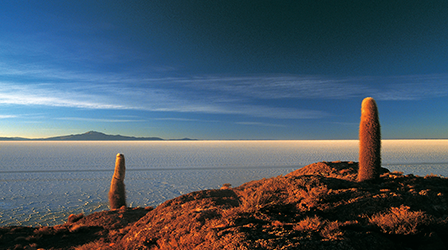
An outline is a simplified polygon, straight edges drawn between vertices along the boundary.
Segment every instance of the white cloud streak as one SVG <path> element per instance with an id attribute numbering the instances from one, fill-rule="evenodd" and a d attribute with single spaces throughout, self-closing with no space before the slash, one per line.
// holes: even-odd
<path id="1" fill-rule="evenodd" d="M 252 126 L 257 126 L 274 127 L 286 127 L 288 126 L 277 124 L 273 124 L 258 122 L 236 122 L 235 124 L 245 125 Z"/>
<path id="2" fill-rule="evenodd" d="M 200 77 L 188 79 L 182 79 L 178 81 L 197 89 L 202 89 L 208 91 L 220 92 L 224 93 L 261 99 L 294 99 L 298 98 L 315 99 L 347 99 L 358 95 L 368 90 L 360 84 L 356 85 L 345 80 L 331 79 L 326 79 L 322 77 L 308 76 L 288 76 L 278 75 L 271 76 L 266 76 L 229 77 Z"/>
<path id="3" fill-rule="evenodd" d="M 69 91 L 65 92 L 52 89 L 45 85 L 13 85 L 0 83 L 0 104 L 30 105 L 37 105 L 59 107 L 68 107 L 94 109 L 125 109 L 124 106 L 109 103 L 93 101 L 98 99 L 97 96 L 81 93 L 71 92 Z"/>
<path id="4" fill-rule="evenodd" d="M 0 115 L 0 119 L 5 119 L 16 118 L 19 116 L 15 115 Z"/>
<path id="5" fill-rule="evenodd" d="M 334 99 L 332 100 L 357 98 L 369 96 L 375 96 L 379 99 L 384 100 L 415 100 L 427 98 L 448 96 L 448 75 L 426 75 L 390 77 L 356 77 L 336 78 L 313 76 L 273 75 L 267 75 L 265 76 L 227 77 L 218 77 L 214 76 L 177 79 L 170 79 L 166 81 L 170 81 L 184 84 L 193 89 L 197 89 L 236 96 L 241 96 L 260 99 Z"/>
<path id="6" fill-rule="evenodd" d="M 144 122 L 147 120 L 137 119 L 105 119 L 91 118 L 73 117 L 62 117 L 60 118 L 55 118 L 58 120 L 80 121 L 97 122 L 116 123 L 138 122 Z"/>
<path id="7" fill-rule="evenodd" d="M 299 101 L 308 100 L 345 100 L 370 96 L 378 100 L 415 100 L 448 96 L 448 75 L 385 77 L 339 78 L 312 76 L 280 75 L 228 76 L 172 77 L 151 78 L 134 74 L 108 74 L 82 73 L 25 65 L 19 66 L 0 63 L 0 76 L 8 77 L 9 81 L 0 82 L 0 105 L 19 105 L 61 107 L 88 109 L 134 110 L 191 113 L 224 114 L 259 117 L 278 119 L 318 119 L 330 116 L 327 112 L 306 106 L 282 107 L 274 103 L 279 100 Z"/>
<path id="8" fill-rule="evenodd" d="M 176 121 L 191 122 L 195 122 L 199 121 L 204 122 L 204 120 L 195 119 L 181 118 L 154 118 L 151 120 L 164 121 Z M 209 122 L 211 121 L 206 121 Z"/>

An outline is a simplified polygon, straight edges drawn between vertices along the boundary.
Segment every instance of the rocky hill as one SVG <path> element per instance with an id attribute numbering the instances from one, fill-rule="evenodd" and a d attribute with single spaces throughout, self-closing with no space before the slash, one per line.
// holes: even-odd
<path id="1" fill-rule="evenodd" d="M 59 136 L 46 138 L 33 139 L 17 137 L 0 137 L 0 141 L 4 140 L 11 141 L 24 141 L 22 140 L 31 141 L 29 140 L 36 141 L 137 141 L 154 141 L 152 140 L 158 141 L 164 139 L 157 137 L 137 137 L 131 136 L 113 135 L 109 135 L 101 132 L 93 131 L 89 131 L 81 134 L 75 134 Z"/>
<path id="2" fill-rule="evenodd" d="M 353 162 L 320 162 L 302 168 L 283 176 L 249 182 L 235 188 L 225 183 L 221 189 L 193 192 L 165 202 L 156 208 L 122 208 L 118 210 L 98 212 L 87 216 L 81 215 L 71 215 L 65 224 L 52 227 L 5 227 L 0 229 L 0 249 L 211 249 L 373 249 L 448 249 L 448 202 L 448 179 L 436 176 L 421 177 L 384 170 L 379 181 L 356 183 L 358 165 Z"/>
<path id="3" fill-rule="evenodd" d="M 86 140 L 163 140 L 162 138 L 156 137 L 135 137 L 131 136 L 113 135 L 109 135 L 99 132 L 94 131 L 90 131 L 85 133 L 72 135 L 53 137 L 47 138 L 44 140 L 69 140 L 73 141 L 73 140 L 77 141 Z"/>

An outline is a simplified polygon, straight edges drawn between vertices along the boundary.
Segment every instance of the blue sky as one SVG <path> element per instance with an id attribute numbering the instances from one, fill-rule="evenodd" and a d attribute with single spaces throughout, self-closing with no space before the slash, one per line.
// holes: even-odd
<path id="1" fill-rule="evenodd" d="M 115 134 L 169 138 L 228 139 L 357 139 L 361 100 L 371 95 L 378 103 L 383 138 L 448 138 L 448 1 L 232 1 L 79 1 L 17 1 L 7 0 L 0 3 L 0 136 L 43 137 L 81 133 L 92 130 Z"/>

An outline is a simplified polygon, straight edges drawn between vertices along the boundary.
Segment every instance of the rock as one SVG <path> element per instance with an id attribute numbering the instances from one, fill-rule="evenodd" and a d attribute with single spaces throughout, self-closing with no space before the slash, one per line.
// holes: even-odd
<path id="1" fill-rule="evenodd" d="M 0 228 L 0 249 L 14 249 L 16 244 L 20 244 L 22 248 L 38 246 L 45 249 L 90 249 L 94 248 L 101 249 L 331 249 L 347 250 L 406 249 L 447 249 L 448 239 L 443 235 L 448 235 L 447 212 L 448 179 L 441 177 L 424 178 L 398 173 L 390 173 L 384 169 L 378 181 L 373 183 L 357 183 L 357 162 L 323 162 L 312 164 L 283 176 L 253 181 L 234 188 L 197 191 L 167 201 L 155 208 L 129 208 L 98 212 L 52 227 L 31 228 L 27 227 L 8 227 Z"/>

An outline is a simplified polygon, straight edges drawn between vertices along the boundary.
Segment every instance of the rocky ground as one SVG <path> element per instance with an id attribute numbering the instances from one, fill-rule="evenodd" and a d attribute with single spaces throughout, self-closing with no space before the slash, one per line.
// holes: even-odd
<path id="1" fill-rule="evenodd" d="M 123 208 L 118 210 L 98 212 L 87 216 L 82 215 L 71 215 L 66 224 L 49 227 L 0 227 L 0 249 L 348 249 L 352 250 L 361 249 L 448 249 L 448 179 L 436 176 L 421 177 L 399 173 L 391 173 L 385 169 L 378 181 L 360 183 L 356 182 L 358 165 L 353 162 L 321 162 L 312 164 L 283 176 L 249 182 L 235 188 L 225 185 L 220 189 L 193 192 L 165 202 L 156 208 Z"/>

